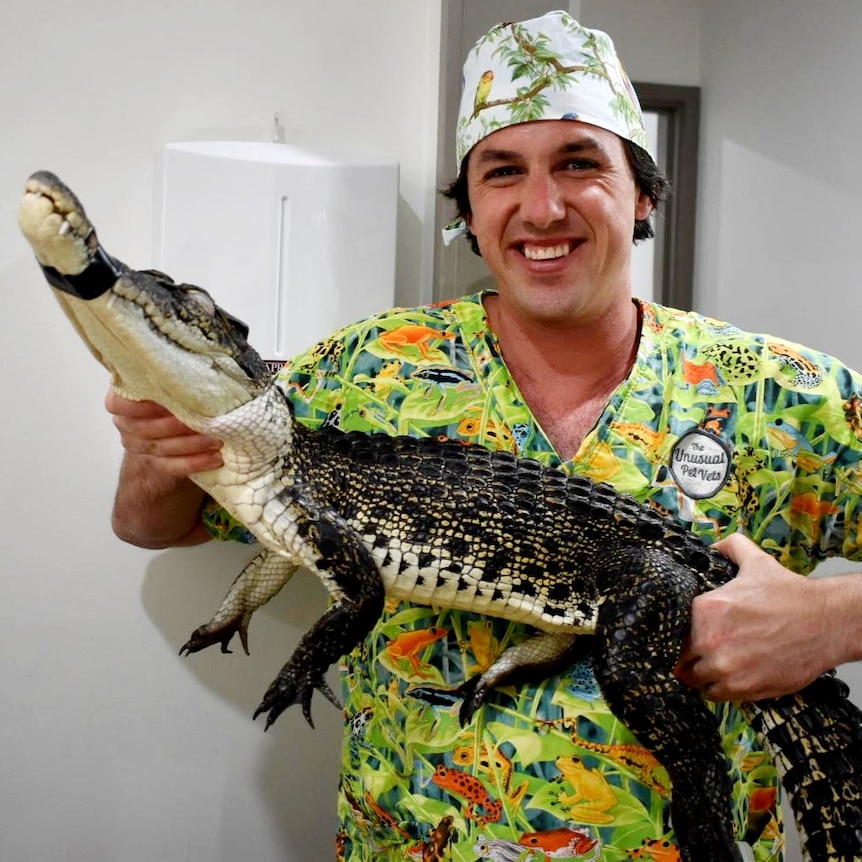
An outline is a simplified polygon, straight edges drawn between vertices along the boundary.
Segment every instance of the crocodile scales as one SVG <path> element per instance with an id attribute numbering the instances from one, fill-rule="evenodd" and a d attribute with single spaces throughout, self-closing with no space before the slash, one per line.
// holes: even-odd
<path id="1" fill-rule="evenodd" d="M 380 613 L 385 595 L 417 602 L 478 611 L 532 624 L 537 636 L 507 651 L 488 671 L 462 684 L 462 720 L 468 720 L 499 684 L 564 669 L 579 650 L 578 635 L 590 634 L 598 682 L 612 710 L 663 763 L 673 783 L 672 819 L 684 860 L 739 860 L 730 815 L 730 786 L 715 720 L 699 694 L 681 685 L 671 673 L 689 624 L 692 598 L 734 577 L 734 566 L 680 525 L 606 486 L 498 452 L 459 443 L 309 429 L 293 421 L 289 402 L 246 339 L 246 327 L 219 308 L 202 288 L 175 284 L 162 273 L 135 271 L 104 253 L 77 197 L 51 173 L 39 172 L 28 180 L 18 220 L 61 304 L 122 395 L 161 402 L 191 427 L 224 439 L 224 467 L 194 476 L 195 481 L 251 530 L 266 549 L 239 575 L 214 620 L 196 630 L 182 651 L 191 652 L 239 634 L 244 646 L 250 614 L 285 585 L 300 564 L 318 573 L 333 599 L 330 608 L 306 634 L 254 713 L 266 713 L 268 727 L 286 707 L 299 702 L 308 720 L 314 688 L 336 702 L 323 677 L 328 667 L 365 637 Z M 741 706 L 774 758 L 791 801 L 808 860 L 862 860 L 862 718 L 842 682 L 829 673 L 795 695 Z"/>

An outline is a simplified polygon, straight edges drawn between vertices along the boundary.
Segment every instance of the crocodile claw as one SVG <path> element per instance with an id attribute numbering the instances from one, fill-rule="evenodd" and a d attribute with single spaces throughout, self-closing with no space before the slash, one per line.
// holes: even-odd
<path id="1" fill-rule="evenodd" d="M 301 704 L 303 715 L 310 726 L 314 728 L 311 712 L 311 705 L 314 689 L 319 690 L 333 705 L 342 710 L 343 706 L 325 679 L 322 671 L 314 669 L 304 670 L 295 666 L 293 662 L 289 662 L 270 686 L 253 716 L 253 720 L 263 713 L 268 713 L 264 730 L 267 730 L 286 709 L 297 703 Z"/>
<path id="2" fill-rule="evenodd" d="M 463 699 L 459 712 L 459 720 L 461 727 L 465 727 L 471 722 L 474 715 L 488 700 L 493 688 L 483 681 L 483 675 L 477 675 L 467 680 L 455 689 L 455 693 Z"/>
<path id="3" fill-rule="evenodd" d="M 220 642 L 222 653 L 231 654 L 232 650 L 227 647 L 235 634 L 239 633 L 244 652 L 248 655 L 247 633 L 240 623 L 236 622 L 225 626 L 214 626 L 210 623 L 199 626 L 192 634 L 189 639 L 179 650 L 179 655 L 184 656 L 197 652 Z"/>
<path id="4" fill-rule="evenodd" d="M 223 653 L 230 653 L 228 646 L 234 634 L 238 634 L 244 651 L 248 655 L 248 633 L 250 621 L 255 611 L 270 600 L 291 578 L 297 569 L 296 565 L 277 554 L 263 550 L 247 564 L 232 585 L 219 610 L 209 622 L 198 627 L 180 650 L 180 655 L 187 655 L 218 643 Z"/>

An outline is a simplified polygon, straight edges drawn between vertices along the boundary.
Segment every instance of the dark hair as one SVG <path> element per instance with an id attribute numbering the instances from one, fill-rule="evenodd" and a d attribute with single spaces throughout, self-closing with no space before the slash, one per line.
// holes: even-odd
<path id="1" fill-rule="evenodd" d="M 635 179 L 641 190 L 650 200 L 653 206 L 653 213 L 657 210 L 659 204 L 667 198 L 671 189 L 670 181 L 653 160 L 647 151 L 630 141 L 623 139 Z M 447 187 L 440 191 L 444 196 L 454 201 L 458 217 L 465 218 L 472 213 L 468 194 L 467 171 L 469 154 L 464 158 L 458 177 Z M 654 237 L 654 230 L 649 217 L 645 219 L 636 219 L 634 225 L 633 242 Z M 476 238 L 469 230 L 467 235 L 474 253 L 482 256 Z"/>

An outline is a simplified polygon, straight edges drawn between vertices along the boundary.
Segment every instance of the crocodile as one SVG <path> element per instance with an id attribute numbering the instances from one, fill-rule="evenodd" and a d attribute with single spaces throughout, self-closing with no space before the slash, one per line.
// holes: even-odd
<path id="1" fill-rule="evenodd" d="M 298 703 L 309 723 L 314 690 L 339 703 L 324 677 L 329 667 L 368 635 L 388 597 L 479 612 L 531 624 L 536 634 L 505 652 L 490 668 L 460 686 L 461 720 L 467 722 L 499 686 L 564 670 L 590 645 L 598 682 L 611 710 L 664 765 L 673 785 L 671 816 L 684 860 L 740 860 L 730 815 L 730 783 L 715 718 L 699 693 L 679 683 L 672 671 L 687 632 L 693 598 L 734 578 L 735 566 L 677 522 L 605 485 L 502 452 L 456 442 L 307 428 L 293 419 L 290 400 L 248 342 L 248 329 L 198 286 L 175 283 L 162 272 L 134 270 L 105 252 L 78 198 L 53 174 L 42 171 L 29 178 L 19 206 L 19 223 L 58 301 L 93 354 L 110 372 L 114 388 L 126 397 L 159 401 L 192 428 L 223 439 L 224 466 L 191 477 L 256 536 L 264 550 L 238 576 L 214 620 L 198 628 L 180 651 L 188 653 L 220 642 L 223 651 L 237 632 L 245 648 L 249 616 L 287 583 L 299 566 L 315 571 L 330 594 L 329 608 L 306 633 L 266 693 L 253 717 L 265 714 L 268 728 L 287 707 Z M 808 860 L 862 860 L 862 713 L 849 701 L 847 686 L 831 671 L 795 694 L 740 706 L 773 758 L 789 796 Z"/>

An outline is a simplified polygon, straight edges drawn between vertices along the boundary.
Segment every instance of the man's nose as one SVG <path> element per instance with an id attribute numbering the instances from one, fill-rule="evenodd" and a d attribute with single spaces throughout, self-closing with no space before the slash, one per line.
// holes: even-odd
<path id="1" fill-rule="evenodd" d="M 525 221 L 538 228 L 547 228 L 565 218 L 566 210 L 561 189 L 552 175 L 533 175 L 524 183 L 521 207 L 521 216 Z"/>

